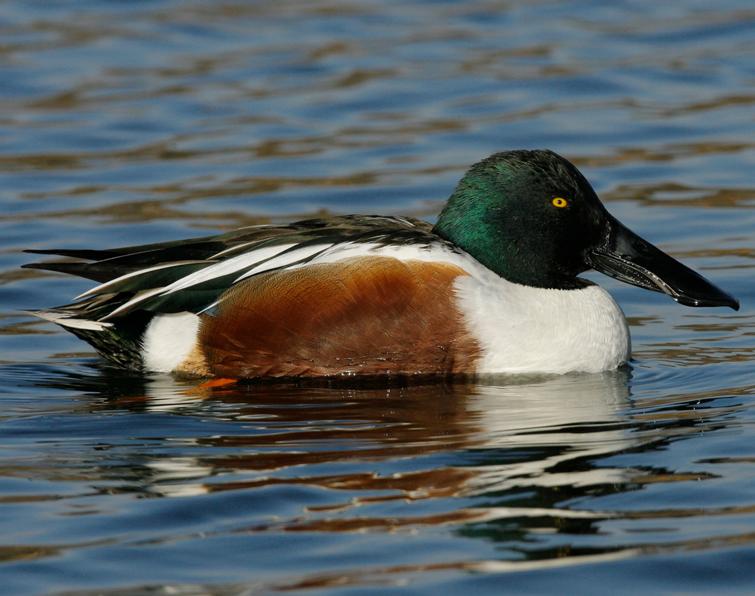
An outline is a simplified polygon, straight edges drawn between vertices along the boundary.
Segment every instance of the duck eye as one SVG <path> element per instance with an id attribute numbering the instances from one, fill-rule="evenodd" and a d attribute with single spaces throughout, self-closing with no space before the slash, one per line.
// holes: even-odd
<path id="1" fill-rule="evenodd" d="M 554 197 L 551 202 L 553 206 L 559 208 L 563 208 L 567 206 L 568 204 L 568 200 L 564 198 L 560 197 Z"/>

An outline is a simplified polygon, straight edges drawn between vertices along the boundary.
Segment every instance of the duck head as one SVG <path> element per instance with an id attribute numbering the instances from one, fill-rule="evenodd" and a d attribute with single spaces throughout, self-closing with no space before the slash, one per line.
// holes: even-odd
<path id="1" fill-rule="evenodd" d="M 543 150 L 529 151 L 520 150 L 498 153 L 472 166 L 460 182 L 442 212 L 434 229 L 435 233 L 459 246 L 488 268 L 510 281 L 529 286 L 559 289 L 577 289 L 589 283 L 577 276 L 592 268 L 632 285 L 667 294 L 679 303 L 690 306 L 726 306 L 738 310 L 739 304 L 737 300 L 695 272 L 634 233 L 609 214 L 586 179 L 573 164 L 555 153 Z"/>

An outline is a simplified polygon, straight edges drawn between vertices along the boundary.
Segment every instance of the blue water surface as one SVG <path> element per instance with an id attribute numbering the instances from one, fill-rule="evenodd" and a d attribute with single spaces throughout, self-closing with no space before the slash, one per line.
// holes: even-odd
<path id="1" fill-rule="evenodd" d="M 285 592 L 354 594 L 413 593 L 753 593 L 755 587 L 755 294 L 754 7 L 744 0 L 659 2 L 548 1 L 470 2 L 335 0 L 256 2 L 189 0 L 47 2 L 10 0 L 0 10 L 0 584 L 8 594 L 243 594 Z M 612 373 L 405 387 L 300 387 L 289 385 L 202 389 L 190 380 L 123 373 L 103 365 L 85 343 L 23 311 L 61 304 L 91 286 L 88 281 L 19 267 L 34 259 L 22 249 L 117 246 L 174 239 L 258 223 L 281 222 L 319 214 L 380 213 L 433 219 L 467 166 L 497 150 L 548 147 L 570 158 L 584 171 L 613 214 L 741 299 L 741 311 L 684 308 L 669 299 L 589 273 L 622 304 L 632 329 L 632 366 Z"/>

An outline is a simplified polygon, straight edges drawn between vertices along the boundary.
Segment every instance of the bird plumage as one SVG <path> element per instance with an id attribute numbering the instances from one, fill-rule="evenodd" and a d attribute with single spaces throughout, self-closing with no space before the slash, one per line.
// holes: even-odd
<path id="1" fill-rule="evenodd" d="M 31 264 L 26 266 L 72 274 L 100 282 L 68 304 L 35 314 L 60 325 L 92 344 L 103 356 L 120 365 L 156 371 L 242 378 L 360 375 L 457 375 L 462 374 L 597 371 L 615 368 L 630 357 L 629 333 L 621 310 L 607 292 L 577 275 L 591 267 L 635 285 L 668 294 L 685 305 L 739 307 L 735 299 L 621 225 L 608 213 L 587 181 L 571 163 L 550 151 L 513 151 L 496 154 L 472 166 L 453 192 L 436 225 L 405 217 L 347 216 L 300 221 L 286 225 L 254 226 L 203 238 L 102 250 L 32 250 L 75 260 Z"/>

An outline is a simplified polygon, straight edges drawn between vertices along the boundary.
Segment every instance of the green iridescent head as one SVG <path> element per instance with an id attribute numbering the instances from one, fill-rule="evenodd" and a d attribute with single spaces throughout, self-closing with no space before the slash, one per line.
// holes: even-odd
<path id="1" fill-rule="evenodd" d="M 439 217 L 433 232 L 464 250 L 485 266 L 507 280 L 529 286 L 560 289 L 583 288 L 587 283 L 576 276 L 592 268 L 630 284 L 667 294 L 682 304 L 693 306 L 728 306 L 738 309 L 738 302 L 702 277 L 629 230 L 609 214 L 584 176 L 566 159 L 549 150 L 518 150 L 498 153 L 472 166 L 459 183 Z"/>
<path id="2" fill-rule="evenodd" d="M 550 151 L 519 151 L 500 152 L 472 166 L 459 183 L 435 225 L 435 232 L 459 246 L 493 271 L 513 282 L 538 287 L 571 288 L 580 286 L 576 276 L 590 267 L 584 261 L 584 251 L 601 237 L 601 221 L 606 212 L 588 181 L 570 162 Z"/>

